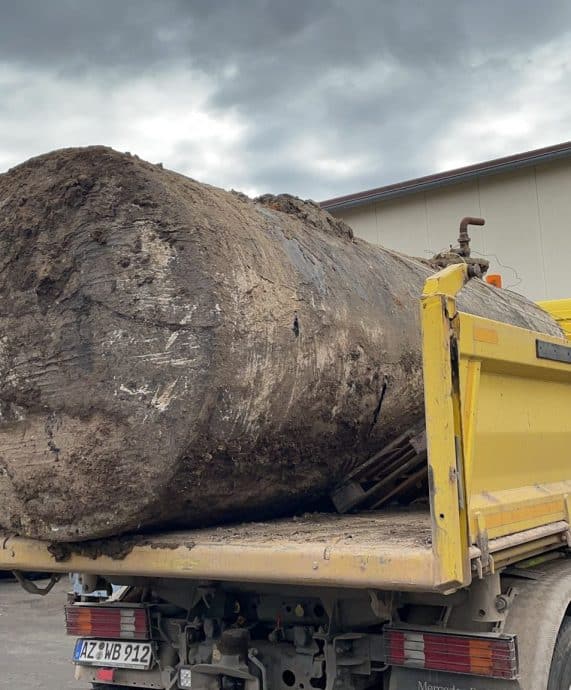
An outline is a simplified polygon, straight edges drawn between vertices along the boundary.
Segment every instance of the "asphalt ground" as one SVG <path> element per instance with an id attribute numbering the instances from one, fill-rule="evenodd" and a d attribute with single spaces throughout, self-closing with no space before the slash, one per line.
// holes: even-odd
<path id="1" fill-rule="evenodd" d="M 84 690 L 90 686 L 74 679 L 71 657 L 75 639 L 66 635 L 63 609 L 71 583 L 64 577 L 47 596 L 43 597 L 28 594 L 14 581 L 0 579 L 0 690 Z M 48 580 L 35 582 L 39 586 L 45 586 Z"/>

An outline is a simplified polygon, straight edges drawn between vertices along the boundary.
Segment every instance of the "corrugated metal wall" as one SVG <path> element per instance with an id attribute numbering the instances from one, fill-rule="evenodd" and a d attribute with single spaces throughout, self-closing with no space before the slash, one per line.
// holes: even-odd
<path id="1" fill-rule="evenodd" d="M 571 297 L 570 247 L 571 205 L 571 161 L 561 161 L 523 169 L 507 174 L 485 177 L 433 191 L 411 195 L 402 198 L 334 212 L 350 224 L 357 235 L 369 241 L 410 254 L 427 257 L 457 242 L 459 220 L 466 215 L 481 216 L 486 219 L 486 227 L 470 229 L 473 250 L 491 260 L 491 272 L 502 273 L 504 285 L 524 294 L 533 300 Z"/>

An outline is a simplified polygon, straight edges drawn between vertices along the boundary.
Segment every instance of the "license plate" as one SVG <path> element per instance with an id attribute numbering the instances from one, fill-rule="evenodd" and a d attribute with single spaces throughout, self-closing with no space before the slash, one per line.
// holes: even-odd
<path id="1" fill-rule="evenodd" d="M 74 650 L 73 659 L 77 664 L 123 668 L 143 669 L 147 670 L 151 667 L 153 660 L 152 645 L 148 642 L 132 642 L 104 640 L 78 639 Z"/>

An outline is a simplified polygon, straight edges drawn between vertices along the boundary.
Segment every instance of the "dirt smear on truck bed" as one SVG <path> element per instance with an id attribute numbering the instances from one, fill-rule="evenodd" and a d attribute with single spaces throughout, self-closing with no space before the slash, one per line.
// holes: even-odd
<path id="1" fill-rule="evenodd" d="M 67 544 L 53 543 L 48 547 L 57 562 L 65 562 L 73 556 L 82 556 L 93 560 L 103 556 L 116 560 L 123 560 L 136 548 L 147 548 L 158 551 L 182 548 L 190 550 L 198 546 L 251 546 L 272 548 L 305 545 L 321 545 L 325 548 L 339 546 L 352 546 L 372 549 L 379 545 L 398 547 L 406 549 L 431 548 L 431 522 L 428 510 L 420 508 L 407 509 L 394 509 L 347 515 L 308 513 L 291 518 L 264 522 L 254 522 L 183 532 L 162 533 L 155 535 L 126 535 L 121 537 Z"/>

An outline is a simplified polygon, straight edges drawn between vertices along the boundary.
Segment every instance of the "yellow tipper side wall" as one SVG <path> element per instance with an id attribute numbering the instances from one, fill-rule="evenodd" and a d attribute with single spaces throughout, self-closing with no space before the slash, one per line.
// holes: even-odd
<path id="1" fill-rule="evenodd" d="M 571 493 L 571 363 L 538 356 L 537 341 L 568 349 L 563 340 L 462 313 L 460 327 L 460 354 L 466 482 L 468 500 L 470 536 L 473 543 L 483 536 L 492 539 L 562 520 L 568 520 L 568 498 Z"/>

